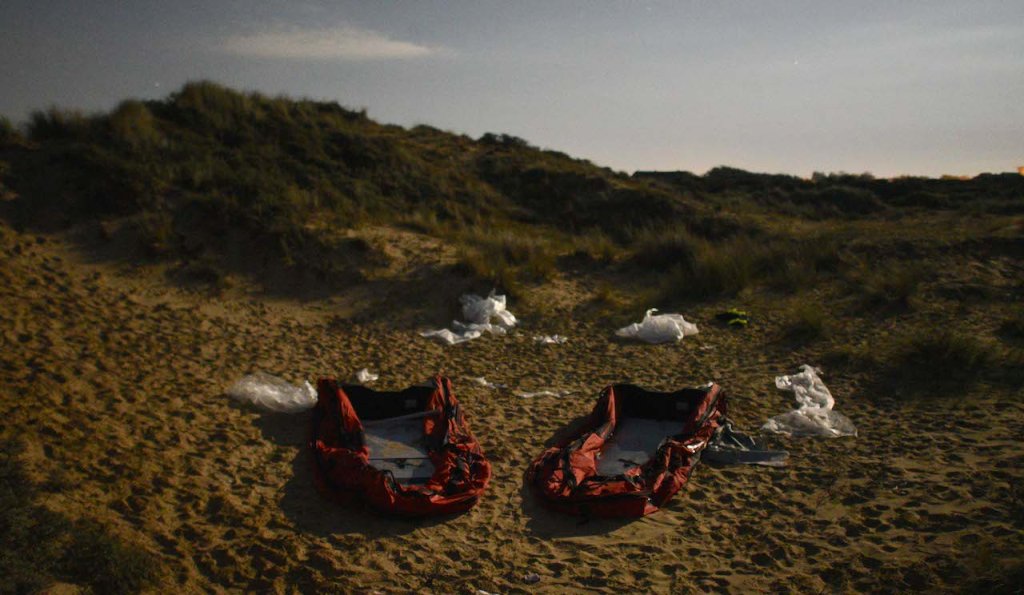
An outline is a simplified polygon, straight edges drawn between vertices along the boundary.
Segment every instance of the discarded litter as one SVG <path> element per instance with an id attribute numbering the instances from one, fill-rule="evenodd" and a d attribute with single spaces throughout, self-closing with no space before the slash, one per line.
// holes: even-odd
<path id="1" fill-rule="evenodd" d="M 629 339 L 635 339 L 651 343 L 659 343 L 676 342 L 687 336 L 699 333 L 696 325 L 687 321 L 680 314 L 655 314 L 658 310 L 653 308 L 646 312 L 643 320 L 639 323 L 634 323 L 616 331 L 616 336 Z"/>
<path id="2" fill-rule="evenodd" d="M 476 339 L 486 332 L 501 336 L 505 335 L 508 329 L 516 325 L 517 319 L 511 311 L 507 310 L 506 303 L 506 295 L 496 295 L 493 290 L 486 298 L 471 294 L 467 294 L 460 297 L 465 322 L 453 321 L 450 329 L 443 329 L 424 331 L 419 334 L 426 338 L 432 338 L 448 345 L 453 345 Z"/>
<path id="3" fill-rule="evenodd" d="M 517 320 L 511 311 L 507 310 L 506 295 L 497 295 L 493 290 L 486 299 L 475 295 L 467 294 L 460 297 L 460 302 L 463 306 L 463 317 L 467 322 L 477 324 L 490 324 L 493 317 L 498 319 L 497 325 L 510 328 L 516 325 Z"/>
<path id="4" fill-rule="evenodd" d="M 484 387 L 492 389 L 504 389 L 508 388 L 507 385 L 494 383 L 489 381 L 484 377 L 468 377 L 467 380 Z"/>
<path id="5" fill-rule="evenodd" d="M 798 436 L 813 436 L 832 437 L 857 436 L 857 431 L 852 421 L 844 415 L 833 410 L 835 402 L 830 392 L 818 375 L 821 371 L 805 363 L 798 374 L 776 377 L 775 384 L 781 390 L 793 392 L 798 404 L 797 409 L 771 418 L 762 426 L 761 431 Z"/>
<path id="6" fill-rule="evenodd" d="M 721 427 L 709 443 L 702 455 L 703 460 L 711 463 L 724 464 L 742 464 L 780 467 L 785 466 L 788 458 L 788 452 L 782 451 L 768 450 L 761 446 L 751 437 L 735 429 L 728 420 Z"/>
<path id="7" fill-rule="evenodd" d="M 562 397 L 570 394 L 573 392 L 567 390 L 563 391 L 545 390 L 533 392 L 524 392 L 520 391 L 515 393 L 517 397 L 526 398 L 533 398 L 545 396 Z"/>
<path id="8" fill-rule="evenodd" d="M 370 372 L 368 368 L 363 368 L 356 373 L 356 378 L 358 382 L 363 383 L 368 383 L 373 382 L 379 379 L 379 374 L 377 373 Z"/>
<path id="9" fill-rule="evenodd" d="M 533 339 L 535 343 L 542 344 L 562 344 L 566 342 L 567 338 L 563 336 L 555 334 L 557 335 L 541 336 L 534 336 Z"/>
<path id="10" fill-rule="evenodd" d="M 438 330 L 426 331 L 419 333 L 422 337 L 435 339 L 448 345 L 453 345 L 458 344 L 472 340 L 481 336 L 482 332 L 478 330 L 468 331 L 461 333 L 455 333 L 448 329 L 440 329 Z"/>
<path id="11" fill-rule="evenodd" d="M 749 324 L 750 318 L 748 313 L 744 311 L 733 308 L 726 311 L 716 314 L 715 318 L 719 321 L 725 323 L 727 326 L 735 328 L 741 328 L 746 326 Z"/>
<path id="12" fill-rule="evenodd" d="M 535 573 L 529 573 L 523 576 L 523 581 L 528 584 L 536 584 L 541 580 L 539 575 Z"/>
<path id="13" fill-rule="evenodd" d="M 259 408 L 270 411 L 290 413 L 311 409 L 317 403 L 317 394 L 312 385 L 306 380 L 302 386 L 294 385 L 278 377 L 261 372 L 245 376 L 227 389 L 226 394 L 239 401 L 249 403 Z"/>

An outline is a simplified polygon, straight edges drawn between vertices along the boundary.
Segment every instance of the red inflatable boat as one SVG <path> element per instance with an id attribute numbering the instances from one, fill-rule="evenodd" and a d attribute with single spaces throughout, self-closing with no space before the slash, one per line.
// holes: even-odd
<path id="1" fill-rule="evenodd" d="M 397 392 L 378 392 L 359 385 L 340 385 L 333 379 L 325 378 L 318 381 L 318 401 L 314 410 L 310 446 L 312 453 L 315 483 L 324 495 L 341 502 L 363 501 L 383 513 L 408 516 L 445 514 L 465 511 L 476 503 L 489 481 L 491 467 L 465 420 L 448 378 L 436 377 L 430 386 L 416 386 Z"/>
<path id="2" fill-rule="evenodd" d="M 726 393 L 716 384 L 665 393 L 648 391 L 633 385 L 621 384 L 605 388 L 596 405 L 579 430 L 542 454 L 533 462 L 527 473 L 527 482 L 549 508 L 572 514 L 599 517 L 638 517 L 653 513 L 666 504 L 686 482 L 699 460 L 702 452 L 721 425 L 726 421 Z"/>

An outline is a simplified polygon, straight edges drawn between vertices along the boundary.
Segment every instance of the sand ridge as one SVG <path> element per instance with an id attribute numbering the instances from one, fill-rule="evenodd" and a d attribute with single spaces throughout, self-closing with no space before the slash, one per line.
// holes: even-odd
<path id="1" fill-rule="evenodd" d="M 3 432 L 26 443 L 28 468 L 46 487 L 45 505 L 71 515 L 96 519 L 157 556 L 165 569 L 163 589 L 187 591 L 526 592 L 890 591 L 952 588 L 971 564 L 984 564 L 1021 538 L 1021 513 L 1012 490 L 1024 469 L 1024 404 L 998 390 L 951 409 L 854 398 L 869 379 L 825 373 L 839 409 L 859 426 L 857 439 L 773 439 L 770 444 L 791 450 L 790 466 L 781 469 L 700 466 L 689 483 L 662 512 L 633 522 L 584 521 L 544 511 L 522 486 L 525 467 L 557 431 L 589 409 L 604 384 L 627 381 L 662 390 L 714 380 L 731 393 L 730 415 L 746 430 L 791 407 L 791 397 L 772 388 L 773 375 L 794 372 L 807 354 L 771 343 L 772 312 L 760 313 L 764 323 L 739 332 L 713 325 L 709 308 L 684 313 L 701 325 L 701 334 L 674 345 L 650 346 L 611 341 L 613 329 L 568 319 L 555 328 L 529 316 L 508 338 L 489 337 L 451 348 L 417 337 L 414 325 L 383 316 L 367 323 L 337 320 L 323 304 L 207 296 L 85 260 L 58 237 L 26 234 L 0 227 L 0 323 L 3 341 L 1 377 Z M 305 444 L 308 416 L 259 413 L 232 403 L 222 391 L 246 371 L 263 370 L 296 382 L 326 374 L 348 377 L 364 366 L 381 373 L 377 387 L 402 388 L 441 371 L 452 377 L 471 426 L 494 465 L 494 480 L 476 509 L 455 517 L 421 521 L 396 520 L 334 506 L 313 490 Z M 524 399 L 468 381 L 479 376 L 523 390 L 570 389 L 569 396 Z M 532 336 L 551 331 L 570 336 L 565 345 L 535 345 Z M 541 577 L 535 585 L 523 580 L 531 572 Z"/>

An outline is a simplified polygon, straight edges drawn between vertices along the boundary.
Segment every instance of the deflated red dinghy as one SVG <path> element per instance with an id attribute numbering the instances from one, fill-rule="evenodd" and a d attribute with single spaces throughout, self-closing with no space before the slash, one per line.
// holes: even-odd
<path id="1" fill-rule="evenodd" d="M 325 378 L 318 381 L 318 401 L 313 413 L 311 446 L 316 486 L 328 497 L 346 503 L 361 499 L 382 512 L 408 516 L 420 516 L 460 512 L 473 507 L 490 479 L 491 467 L 467 424 L 447 378 L 437 376 L 430 386 L 411 387 L 399 392 L 380 392 L 356 385 L 340 385 L 333 379 Z"/>
<path id="2" fill-rule="evenodd" d="M 602 393 L 594 409 L 577 432 L 546 451 L 533 462 L 527 473 L 527 482 L 550 508 L 572 514 L 600 517 L 638 517 L 656 512 L 685 484 L 699 460 L 702 451 L 726 419 L 726 393 L 715 384 L 666 393 L 648 391 L 633 385 L 608 386 Z"/>

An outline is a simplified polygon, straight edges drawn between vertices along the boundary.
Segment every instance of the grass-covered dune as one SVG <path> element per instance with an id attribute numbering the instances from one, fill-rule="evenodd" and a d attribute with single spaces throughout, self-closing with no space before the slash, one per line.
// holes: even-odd
<path id="1" fill-rule="evenodd" d="M 387 223 L 422 220 L 445 228 L 509 222 L 554 225 L 570 230 L 597 228 L 611 230 L 681 217 L 694 210 L 678 193 L 551 151 L 543 151 L 506 135 L 484 135 L 479 141 L 420 125 L 412 129 L 378 124 L 361 113 L 330 103 L 243 94 L 208 82 L 190 83 L 163 101 L 125 101 L 109 113 L 90 115 L 54 110 L 35 113 L 25 127 L 24 139 L 8 125 L 3 135 L 6 185 L 23 197 L 23 221 L 60 223 L 135 214 L 153 252 L 178 256 L 196 249 L 223 250 L 218 243 L 225 229 L 242 230 L 282 258 L 317 267 L 330 267 L 323 255 L 337 248 L 337 230 L 372 222 Z"/>
<path id="2" fill-rule="evenodd" d="M 910 178 L 879 180 L 867 175 L 817 174 L 811 180 L 719 167 L 700 177 L 686 172 L 639 172 L 631 176 L 550 150 L 541 150 L 516 137 L 489 133 L 475 139 L 422 125 L 409 129 L 380 123 L 338 104 L 238 92 L 210 82 L 193 82 L 160 101 L 125 101 L 108 113 L 87 114 L 53 109 L 34 113 L 20 128 L 0 122 L 0 183 L 20 198 L 7 211 L 18 226 L 58 227 L 86 221 L 120 221 L 132 231 L 142 255 L 214 269 L 232 266 L 231 254 L 270 265 L 294 265 L 325 280 L 354 260 L 367 259 L 367 248 L 344 231 L 366 225 L 405 225 L 463 247 L 462 258 L 477 275 L 511 287 L 521 280 L 549 278 L 559 254 L 580 253 L 604 261 L 641 252 L 632 263 L 669 265 L 695 272 L 702 242 L 718 243 L 739 233 L 789 255 L 788 236 L 757 219 L 760 214 L 780 214 L 806 220 L 898 217 L 921 209 L 1009 213 L 1024 211 L 1024 176 L 987 174 L 969 180 Z M 720 280 L 702 293 L 719 293 L 731 284 Z M 751 261 L 758 270 L 776 265 Z M 761 259 L 780 260 L 777 253 Z"/>

